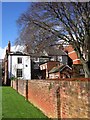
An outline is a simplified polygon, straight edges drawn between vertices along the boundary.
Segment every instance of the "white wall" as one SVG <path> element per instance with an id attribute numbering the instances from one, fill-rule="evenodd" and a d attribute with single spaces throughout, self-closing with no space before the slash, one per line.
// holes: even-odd
<path id="1" fill-rule="evenodd" d="M 31 61 L 30 56 L 23 56 L 19 55 L 21 56 L 17 55 L 18 56 L 14 55 L 11 55 L 13 56 L 9 55 L 8 60 L 8 66 L 9 78 L 13 77 L 13 76 L 17 77 L 16 74 L 17 69 L 22 69 L 23 73 L 22 72 L 23 75 L 21 79 L 28 80 L 32 79 L 31 78 Z M 18 64 L 17 62 L 17 58 L 20 57 L 22 58 L 22 64 Z M 27 68 L 26 66 L 27 64 Z"/>

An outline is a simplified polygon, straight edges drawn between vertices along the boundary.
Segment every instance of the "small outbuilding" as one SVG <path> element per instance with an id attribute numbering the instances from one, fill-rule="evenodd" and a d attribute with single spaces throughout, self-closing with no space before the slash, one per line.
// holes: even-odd
<path id="1" fill-rule="evenodd" d="M 71 78 L 72 70 L 72 68 L 67 65 L 61 64 L 61 65 L 54 67 L 49 71 L 49 79 L 53 79 L 64 78 Z"/>

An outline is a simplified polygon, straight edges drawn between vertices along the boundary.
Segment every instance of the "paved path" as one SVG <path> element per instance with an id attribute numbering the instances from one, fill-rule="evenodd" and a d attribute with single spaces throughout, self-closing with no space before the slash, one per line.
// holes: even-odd
<path id="1" fill-rule="evenodd" d="M 3 118 L 16 118 L 16 119 L 17 120 L 17 118 L 24 118 L 24 119 L 25 120 L 25 118 L 28 118 L 28 119 L 33 118 L 40 118 L 45 119 L 43 118 L 47 119 L 47 117 L 39 110 L 30 103 L 27 101 L 26 101 L 24 97 L 18 94 L 15 90 L 10 87 L 2 87 L 2 114 Z"/>

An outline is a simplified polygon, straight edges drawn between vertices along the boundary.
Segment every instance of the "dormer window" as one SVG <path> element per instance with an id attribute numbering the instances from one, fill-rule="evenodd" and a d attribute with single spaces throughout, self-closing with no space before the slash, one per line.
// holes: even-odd
<path id="1" fill-rule="evenodd" d="M 21 64 L 22 62 L 22 58 L 20 57 L 19 56 L 17 60 L 18 64 Z"/>

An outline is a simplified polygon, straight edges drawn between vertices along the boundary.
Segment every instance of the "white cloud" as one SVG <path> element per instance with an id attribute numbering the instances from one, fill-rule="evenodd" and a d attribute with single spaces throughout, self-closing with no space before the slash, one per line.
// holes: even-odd
<path id="1" fill-rule="evenodd" d="M 11 49 L 12 52 L 21 51 L 23 51 L 25 47 L 23 46 L 17 45 L 19 46 L 12 46 Z M 0 59 L 4 59 L 5 54 L 7 46 L 5 48 L 1 48 L 0 46 Z"/>
<path id="2" fill-rule="evenodd" d="M 3 59 L 5 54 L 5 52 L 6 46 L 5 48 L 1 48 L 0 46 L 0 59 Z"/>
<path id="3" fill-rule="evenodd" d="M 25 47 L 23 46 L 17 45 L 19 46 L 12 46 L 11 49 L 12 52 L 21 51 L 22 53 Z"/>

